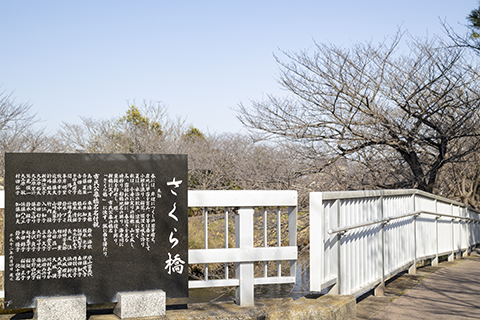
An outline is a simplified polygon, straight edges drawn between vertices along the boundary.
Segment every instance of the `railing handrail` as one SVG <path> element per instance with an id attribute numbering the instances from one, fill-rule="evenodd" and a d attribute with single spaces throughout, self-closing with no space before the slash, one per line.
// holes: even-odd
<path id="1" fill-rule="evenodd" d="M 267 206 L 297 206 L 297 191 L 289 190 L 188 190 L 188 207 L 254 207 Z"/>
<path id="2" fill-rule="evenodd" d="M 446 214 L 423 210 L 419 210 L 417 211 L 405 214 L 376 219 L 344 227 L 332 229 L 329 229 L 328 232 L 330 234 L 340 233 L 344 233 L 350 230 L 376 224 L 387 223 L 392 220 L 399 219 L 411 216 L 417 216 L 421 214 L 427 214 L 445 217 L 453 218 L 453 220 L 459 219 L 460 220 L 473 221 L 480 224 L 480 219 L 476 219 Z"/>
<path id="3" fill-rule="evenodd" d="M 435 199 L 447 203 L 463 207 L 476 212 L 480 212 L 480 211 L 469 207 L 466 204 L 453 200 L 440 196 L 429 193 L 428 192 L 416 189 L 398 189 L 394 190 L 367 190 L 345 191 L 332 191 L 322 192 L 322 196 L 323 200 L 338 200 L 347 199 L 370 198 L 384 196 L 397 196 L 408 195 L 410 196 L 414 194 L 426 197 L 431 199 Z"/>

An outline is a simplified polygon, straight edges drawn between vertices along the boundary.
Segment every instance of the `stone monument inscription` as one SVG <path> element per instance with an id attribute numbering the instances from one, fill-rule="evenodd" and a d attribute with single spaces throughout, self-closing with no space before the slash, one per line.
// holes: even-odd
<path id="1" fill-rule="evenodd" d="M 188 295 L 188 254 L 187 155 L 132 154 L 22 154 L 11 153 L 5 155 L 5 309 L 29 308 L 34 306 L 36 297 L 60 296 L 84 294 L 89 304 L 115 302 L 117 292 L 164 289 L 168 297 L 184 297 Z"/>

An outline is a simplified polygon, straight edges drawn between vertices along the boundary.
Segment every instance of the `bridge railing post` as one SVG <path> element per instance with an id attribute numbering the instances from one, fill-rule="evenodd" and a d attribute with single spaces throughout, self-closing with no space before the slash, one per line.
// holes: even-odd
<path id="1" fill-rule="evenodd" d="M 417 219 L 418 215 L 414 215 L 413 218 L 413 235 L 414 241 L 413 260 L 413 264 L 409 269 L 409 274 L 416 274 L 417 270 Z M 413 194 L 412 196 L 413 208 L 414 213 L 416 208 L 416 203 L 415 194 Z"/>
<path id="2" fill-rule="evenodd" d="M 381 271 L 381 283 L 375 288 L 374 293 L 375 296 L 385 296 L 385 227 L 388 223 L 382 223 L 381 228 L 381 266 L 382 264 Z M 383 196 L 379 197 L 379 203 L 380 217 L 383 218 L 384 216 L 383 200 Z"/>
<path id="3" fill-rule="evenodd" d="M 254 262 L 242 262 L 240 263 L 236 263 L 236 276 L 239 280 L 239 285 L 236 289 L 235 297 L 237 305 L 244 306 L 254 306 Z M 239 209 L 235 216 L 235 244 L 236 248 L 247 249 L 253 249 L 254 245 L 254 228 L 253 224 L 254 220 L 254 207 L 244 207 Z"/>
<path id="4" fill-rule="evenodd" d="M 336 236 L 336 242 L 337 268 L 337 277 L 336 282 L 330 290 L 329 293 L 332 294 L 341 294 L 342 269 L 341 252 L 342 233 L 338 233 Z M 341 227 L 341 222 L 340 207 L 341 205 L 340 200 L 337 199 L 335 202 L 336 209 L 337 227 Z"/>
<path id="5" fill-rule="evenodd" d="M 435 221 L 435 246 L 436 244 L 435 253 L 435 258 L 432 260 L 431 265 L 434 266 L 438 266 L 439 260 L 439 234 L 438 227 L 439 229 L 438 222 L 441 216 L 436 216 Z M 438 210 L 437 199 L 434 200 L 435 206 L 435 211 L 433 212 L 438 212 Z"/>
<path id="6" fill-rule="evenodd" d="M 451 219 L 451 231 L 452 245 L 452 249 L 451 253 L 448 257 L 448 261 L 454 261 L 455 255 L 455 239 L 454 234 L 455 236 L 454 229 L 454 223 L 455 219 Z M 453 215 L 453 206 L 451 203 L 450 208 L 450 214 Z"/>

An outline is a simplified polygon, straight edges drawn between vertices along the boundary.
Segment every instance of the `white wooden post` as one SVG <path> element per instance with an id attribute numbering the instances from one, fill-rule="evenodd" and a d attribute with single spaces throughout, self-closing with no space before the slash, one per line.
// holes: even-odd
<path id="1" fill-rule="evenodd" d="M 263 240 L 264 248 L 267 248 L 268 246 L 268 232 L 267 234 L 268 226 L 268 214 L 267 209 L 265 206 L 263 209 Z M 268 275 L 268 262 L 266 261 L 264 261 L 264 277 L 267 277 Z"/>
<path id="2" fill-rule="evenodd" d="M 236 289 L 236 303 L 242 306 L 254 306 L 254 262 L 242 262 L 236 264 L 236 276 L 239 280 L 240 284 Z M 236 248 L 247 249 L 253 249 L 254 245 L 254 230 L 253 225 L 254 211 L 253 207 L 245 207 L 239 209 L 237 214 L 235 216 L 235 228 Z"/>
<path id="3" fill-rule="evenodd" d="M 298 213 L 297 211 L 297 207 L 290 206 L 289 208 L 288 206 L 288 219 L 289 241 L 289 246 L 297 246 L 297 217 Z M 296 277 L 296 260 L 290 260 L 290 276 L 295 277 Z"/>
<path id="4" fill-rule="evenodd" d="M 277 246 L 280 247 L 281 247 L 281 212 L 279 207 L 276 208 L 277 220 Z M 277 276 L 280 277 L 281 277 L 281 262 L 279 259 L 277 262 Z"/>
<path id="5" fill-rule="evenodd" d="M 322 289 L 322 282 L 324 281 L 325 241 L 325 222 L 322 192 L 313 192 L 315 193 L 310 193 L 309 198 L 310 230 L 315 230 L 315 232 L 310 232 L 310 291 L 315 292 L 320 292 Z M 330 255 L 330 252 L 326 253 Z"/>
<path id="6" fill-rule="evenodd" d="M 204 249 L 208 249 L 208 212 L 207 208 L 203 208 L 204 226 Z M 208 264 L 206 262 L 204 265 L 204 276 L 206 281 L 208 280 L 209 274 Z"/>
<path id="7" fill-rule="evenodd" d="M 224 210 L 225 216 L 225 248 L 228 249 L 229 245 L 228 246 L 229 240 L 229 236 L 228 229 L 229 225 L 228 220 L 228 209 L 225 208 Z M 228 279 L 229 277 L 229 273 L 228 262 L 226 262 L 224 267 L 225 271 L 225 279 Z"/>
<path id="8" fill-rule="evenodd" d="M 336 242 L 337 262 L 337 279 L 335 285 L 330 289 L 329 293 L 332 294 L 341 294 L 341 284 L 342 278 L 341 274 L 342 270 L 341 263 L 342 263 L 341 258 L 341 243 L 342 233 L 337 233 L 336 238 L 337 238 Z M 340 206 L 341 202 L 337 199 L 335 202 L 337 219 L 337 227 L 341 227 L 340 210 Z"/>

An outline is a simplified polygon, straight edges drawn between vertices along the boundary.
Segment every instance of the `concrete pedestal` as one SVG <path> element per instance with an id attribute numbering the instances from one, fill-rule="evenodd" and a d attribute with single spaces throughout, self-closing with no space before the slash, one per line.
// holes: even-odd
<path id="1" fill-rule="evenodd" d="M 63 320 L 67 319 L 72 320 L 86 320 L 86 297 L 83 295 L 78 295 L 76 296 L 46 297 L 36 298 L 34 315 L 34 319 L 39 320 Z"/>
<path id="2" fill-rule="evenodd" d="M 123 319 L 143 317 L 147 317 L 162 316 L 166 314 L 166 293 L 162 290 L 151 290 L 153 291 L 130 292 L 122 292 L 117 294 L 117 304 L 114 310 L 114 314 Z"/>

